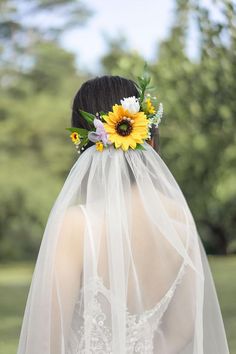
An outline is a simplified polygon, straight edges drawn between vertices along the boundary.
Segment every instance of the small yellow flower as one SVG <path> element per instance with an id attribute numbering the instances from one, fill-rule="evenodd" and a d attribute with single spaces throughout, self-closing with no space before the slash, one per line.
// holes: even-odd
<path id="1" fill-rule="evenodd" d="M 157 111 L 155 111 L 155 107 L 153 106 L 150 98 L 148 96 L 148 99 L 147 97 L 145 101 L 146 105 L 146 110 L 148 114 L 153 114 Z"/>
<path id="2" fill-rule="evenodd" d="M 99 142 L 96 142 L 96 150 L 102 152 L 104 148 L 104 146 L 102 142 L 101 141 L 97 141 Z"/>
<path id="3" fill-rule="evenodd" d="M 75 144 L 79 144 L 80 142 L 79 134 L 77 132 L 73 132 L 70 136 L 73 143 Z"/>

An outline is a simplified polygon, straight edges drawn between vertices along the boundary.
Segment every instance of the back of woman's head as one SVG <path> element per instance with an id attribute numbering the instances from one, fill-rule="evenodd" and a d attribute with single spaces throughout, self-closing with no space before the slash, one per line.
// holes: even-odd
<path id="1" fill-rule="evenodd" d="M 134 96 L 137 98 L 139 97 L 139 93 L 135 85 L 134 81 L 123 77 L 117 76 L 113 76 L 105 75 L 100 77 L 96 77 L 85 82 L 82 85 L 76 94 L 73 101 L 71 123 L 73 127 L 89 129 L 89 126 L 87 122 L 80 113 L 79 110 L 81 110 L 95 114 L 102 111 L 105 112 L 111 111 L 114 104 L 120 104 L 120 100 L 125 97 L 129 97 Z M 86 145 L 86 149 L 93 145 L 93 142 L 89 141 L 90 142 Z"/>

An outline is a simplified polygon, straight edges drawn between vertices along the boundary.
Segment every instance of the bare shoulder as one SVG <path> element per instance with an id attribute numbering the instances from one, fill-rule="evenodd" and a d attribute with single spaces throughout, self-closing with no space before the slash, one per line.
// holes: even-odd
<path id="1" fill-rule="evenodd" d="M 79 205 L 74 205 L 76 206 L 69 206 L 65 212 L 62 224 L 61 232 L 62 238 L 64 239 L 64 243 L 69 241 L 71 245 L 77 245 L 83 243 L 84 230 L 85 226 L 85 222 L 84 215 Z"/>
<path id="2" fill-rule="evenodd" d="M 81 205 L 74 205 L 76 206 L 71 206 L 67 208 L 64 218 L 66 222 L 72 222 L 74 226 L 76 223 L 78 226 L 83 227 L 85 222 L 84 217 L 84 215 L 80 206 Z"/>
<path id="3" fill-rule="evenodd" d="M 63 214 L 62 223 L 61 221 L 59 236 L 57 246 L 56 258 L 57 270 L 62 274 L 67 274 L 68 272 L 72 275 L 74 271 L 80 272 L 82 268 L 83 260 L 84 231 L 85 224 L 82 209 L 78 206 L 70 206 Z"/>
<path id="4" fill-rule="evenodd" d="M 185 223 L 186 221 L 186 216 L 184 212 L 183 204 L 178 200 L 171 198 L 167 195 L 165 195 L 162 193 L 159 194 L 159 195 L 166 210 L 170 218 L 171 218 L 177 221 Z"/>

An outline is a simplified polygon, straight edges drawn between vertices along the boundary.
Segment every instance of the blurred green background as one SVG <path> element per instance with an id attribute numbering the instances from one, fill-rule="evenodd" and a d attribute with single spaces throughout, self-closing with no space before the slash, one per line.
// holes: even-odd
<path id="1" fill-rule="evenodd" d="M 82 82 L 96 75 L 117 74 L 136 80 L 136 76 L 141 74 L 146 60 L 139 52 L 129 48 L 123 35 L 107 41 L 107 50 L 101 58 L 98 72 L 94 73 L 77 65 L 75 54 L 65 49 L 60 40 L 65 31 L 78 27 L 86 27 L 89 20 L 94 15 L 92 10 L 79 1 L 59 0 L 33 0 L 29 3 L 25 0 L 0 0 L 1 11 L 0 30 L 0 186 L 1 193 L 0 214 L 0 354 L 15 354 L 17 340 L 31 274 L 49 212 L 77 155 L 64 128 L 70 125 L 70 115 L 72 99 Z M 160 128 L 160 153 L 181 187 L 192 211 L 201 237 L 208 253 L 217 287 L 232 353 L 236 353 L 236 310 L 234 300 L 236 296 L 235 276 L 236 266 L 236 240 L 235 236 L 236 212 L 236 184 L 235 180 L 236 160 L 236 106 L 235 102 L 236 82 L 236 19 L 235 2 L 227 0 L 213 1 L 219 15 L 215 19 L 201 2 L 194 0 L 176 0 L 173 18 L 167 37 L 158 43 L 155 58 L 148 65 L 156 95 L 164 103 L 165 115 Z M 194 24 L 198 37 L 196 44 L 198 55 L 194 60 L 189 57 L 186 50 L 190 28 Z M 64 21 L 52 26 L 51 20 L 45 21 L 52 14 L 63 14 Z M 35 14 L 43 17 L 43 27 L 31 20 Z M 148 8 L 141 27 L 148 21 Z M 94 43 L 88 43 L 92 51 Z"/>

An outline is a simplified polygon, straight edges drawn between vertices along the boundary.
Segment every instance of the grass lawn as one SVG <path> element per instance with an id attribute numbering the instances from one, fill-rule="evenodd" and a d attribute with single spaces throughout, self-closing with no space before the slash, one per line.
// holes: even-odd
<path id="1" fill-rule="evenodd" d="M 0 354 L 15 354 L 17 346 L 21 323 L 33 268 L 33 264 L 19 264 L 0 265 L 0 319 Z M 235 304 L 236 292 L 236 283 L 235 279 L 236 267 L 236 257 L 210 257 L 209 260 L 215 281 L 223 315 L 231 354 L 236 354 L 236 308 Z"/>
<path id="2" fill-rule="evenodd" d="M 236 257 L 231 256 L 229 257 L 209 257 L 210 264 L 215 282 L 219 300 L 222 312 L 228 340 L 229 344 L 230 354 L 236 354 L 236 290 Z"/>

